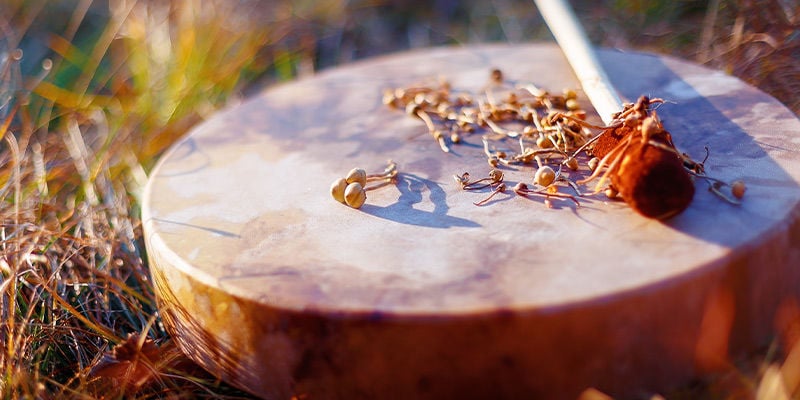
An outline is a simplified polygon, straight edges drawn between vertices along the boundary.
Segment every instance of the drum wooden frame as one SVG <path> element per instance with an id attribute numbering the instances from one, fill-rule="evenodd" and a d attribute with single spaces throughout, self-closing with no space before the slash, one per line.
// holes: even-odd
<path id="1" fill-rule="evenodd" d="M 268 88 L 263 93 L 212 116 L 166 154 L 153 172 L 144 197 L 143 216 L 148 255 L 164 322 L 183 350 L 212 373 L 259 396 L 275 400 L 308 393 L 313 398 L 559 398 L 573 398 L 588 386 L 621 396 L 671 388 L 701 373 L 725 367 L 737 355 L 773 340 L 776 310 L 796 302 L 800 291 L 800 232 L 798 214 L 800 171 L 800 121 L 776 100 L 730 76 L 669 57 L 600 50 L 599 57 L 617 89 L 630 100 L 645 94 L 670 100 L 658 110 L 679 148 L 700 160 L 709 146 L 708 174 L 724 180 L 743 179 L 749 188 L 742 206 L 727 205 L 707 191 L 702 180 L 689 210 L 665 223 L 642 218 L 621 202 L 590 196 L 579 209 L 566 201 L 549 210 L 537 199 L 506 195 L 481 208 L 473 204 L 485 195 L 461 191 L 451 175 L 469 172 L 477 177 L 489 171 L 477 135 L 445 155 L 420 122 L 381 104 L 382 89 L 443 77 L 457 90 L 478 91 L 493 67 L 500 68 L 510 80 L 529 81 L 551 91 L 578 86 L 558 48 L 550 43 L 433 48 L 382 57 L 325 71 L 313 77 Z M 398 183 L 369 193 L 367 204 L 357 210 L 335 202 L 328 193 L 330 183 L 355 166 L 378 172 L 391 157 L 401 169 Z M 506 169 L 507 182 L 532 182 L 531 169 Z"/>

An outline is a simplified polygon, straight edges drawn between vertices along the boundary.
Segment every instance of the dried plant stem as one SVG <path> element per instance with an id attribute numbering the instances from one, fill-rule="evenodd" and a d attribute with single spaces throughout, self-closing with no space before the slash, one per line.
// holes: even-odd
<path id="1" fill-rule="evenodd" d="M 501 192 L 505 191 L 506 187 L 505 183 L 500 182 L 487 197 L 477 202 L 472 203 L 477 206 L 481 206 L 486 204 L 496 195 Z"/>
<path id="2" fill-rule="evenodd" d="M 552 196 L 553 197 L 568 199 L 572 201 L 580 208 L 580 203 L 576 197 L 574 196 L 556 191 L 552 191 L 548 188 L 544 188 L 536 190 L 530 190 L 527 185 L 520 183 L 514 188 L 515 193 L 522 196 L 535 195 L 539 196 L 543 196 L 547 199 Z"/>
<path id="3" fill-rule="evenodd" d="M 14 114 L 12 112 L 4 122 L 3 134 L 12 157 L 11 161 L 13 166 L 12 178 L 13 186 L 13 240 L 7 240 L 5 228 L 3 228 L 3 261 L 9 270 L 5 271 L 8 275 L 5 279 L 8 287 L 2 293 L 4 307 L 2 316 L 5 328 L 2 332 L 6 345 L 6 362 L 11 362 L 17 353 L 16 344 L 17 329 L 16 325 L 17 303 L 16 299 L 20 259 L 20 234 L 20 206 L 22 190 L 21 185 L 20 150 L 16 138 L 7 128 Z M 6 368 L 7 373 L 11 370 Z"/>

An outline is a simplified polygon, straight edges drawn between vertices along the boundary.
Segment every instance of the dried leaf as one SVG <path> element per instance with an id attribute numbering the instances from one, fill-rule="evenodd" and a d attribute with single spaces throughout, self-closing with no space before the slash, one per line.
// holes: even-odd
<path id="1" fill-rule="evenodd" d="M 153 381 L 157 376 L 160 370 L 170 363 L 171 356 L 165 357 L 165 355 L 152 339 L 142 337 L 138 334 L 131 334 L 125 341 L 114 347 L 110 353 L 106 353 L 98 364 L 90 371 L 90 376 L 99 379 L 102 388 L 117 390 L 128 395 L 135 393 Z"/>

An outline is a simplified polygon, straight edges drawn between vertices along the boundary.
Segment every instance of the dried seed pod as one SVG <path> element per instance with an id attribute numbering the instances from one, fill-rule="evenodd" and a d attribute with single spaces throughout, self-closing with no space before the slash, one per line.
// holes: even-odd
<path id="1" fill-rule="evenodd" d="M 360 168 L 354 168 L 350 170 L 345 179 L 348 184 L 353 183 L 359 183 L 362 187 L 366 186 L 367 179 L 367 175 L 365 170 Z"/>
<path id="2" fill-rule="evenodd" d="M 503 83 L 504 78 L 503 73 L 499 68 L 495 68 L 490 71 L 490 81 L 495 84 L 499 84 Z"/>
<path id="3" fill-rule="evenodd" d="M 345 178 L 340 178 L 333 182 L 330 189 L 332 197 L 336 200 L 342 203 L 345 203 L 345 190 L 348 184 Z"/>
<path id="4" fill-rule="evenodd" d="M 648 142 L 634 140 L 625 152 L 617 170 L 611 177 L 613 186 L 618 189 L 620 194 L 629 206 L 646 217 L 663 220 L 678 214 L 687 208 L 692 200 L 695 191 L 694 184 L 690 176 L 684 168 L 682 161 L 675 150 L 671 150 L 667 142 L 659 137 L 649 139 L 661 144 L 661 146 L 654 145 Z"/>
<path id="5" fill-rule="evenodd" d="M 574 117 L 580 120 L 585 120 L 587 117 L 587 112 L 581 109 L 577 109 L 575 110 L 570 110 L 568 114 L 569 115 Z"/>
<path id="6" fill-rule="evenodd" d="M 577 159 L 573 157 L 570 157 L 565 160 L 565 164 L 569 169 L 573 171 L 577 171 L 579 167 L 579 163 Z"/>
<path id="7" fill-rule="evenodd" d="M 731 194 L 737 199 L 741 199 L 744 197 L 746 190 L 746 186 L 744 182 L 740 180 L 736 180 L 738 181 L 734 181 L 731 185 Z"/>
<path id="8" fill-rule="evenodd" d="M 462 189 L 470 183 L 469 181 L 470 175 L 468 172 L 465 172 L 461 175 L 453 175 L 453 177 L 458 184 L 462 187 Z"/>
<path id="9" fill-rule="evenodd" d="M 580 105 L 577 100 L 573 98 L 574 99 L 567 99 L 565 104 L 567 109 L 568 110 L 572 111 L 580 109 Z"/>
<path id="10" fill-rule="evenodd" d="M 383 104 L 392 107 L 396 107 L 396 103 L 397 99 L 394 94 L 395 93 L 391 90 L 388 89 L 384 91 L 382 99 Z"/>
<path id="11" fill-rule="evenodd" d="M 502 182 L 504 178 L 504 173 L 500 170 L 496 169 L 492 169 L 489 173 L 489 177 L 493 183 Z"/>
<path id="12" fill-rule="evenodd" d="M 420 106 L 421 107 L 425 107 L 431 104 L 430 100 L 427 95 L 426 93 L 418 93 L 414 98 L 414 103 Z"/>
<path id="13" fill-rule="evenodd" d="M 592 157 L 588 162 L 588 166 L 591 171 L 595 171 L 599 165 L 600 159 L 597 157 Z"/>
<path id="14" fill-rule="evenodd" d="M 366 192 L 361 184 L 357 182 L 354 182 L 347 185 L 344 193 L 345 203 L 349 206 L 353 208 L 359 208 L 365 203 L 366 199 Z"/>
<path id="15" fill-rule="evenodd" d="M 411 102 L 407 104 L 405 109 L 406 113 L 410 116 L 417 117 L 417 112 L 422 109 L 419 104 L 415 102 Z"/>
<path id="16" fill-rule="evenodd" d="M 623 139 L 634 131 L 632 128 L 623 125 L 612 128 L 608 128 L 602 131 L 593 146 L 591 151 L 593 156 L 601 159 L 604 157 L 620 143 L 621 143 Z"/>
<path id="17" fill-rule="evenodd" d="M 536 141 L 536 144 L 539 148 L 544 149 L 552 148 L 554 146 L 552 142 L 548 137 L 544 136 L 540 136 Z"/>
<path id="18" fill-rule="evenodd" d="M 543 166 L 536 170 L 534 177 L 534 182 L 542 186 L 548 186 L 553 183 L 556 177 L 556 173 L 551 167 L 547 166 Z"/>

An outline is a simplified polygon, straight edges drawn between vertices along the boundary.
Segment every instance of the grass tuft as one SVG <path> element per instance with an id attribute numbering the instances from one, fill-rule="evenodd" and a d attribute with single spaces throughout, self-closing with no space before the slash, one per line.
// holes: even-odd
<path id="1" fill-rule="evenodd" d="M 202 118 L 234 97 L 248 74 L 257 75 L 266 68 L 258 63 L 258 52 L 267 42 L 268 32 L 232 23 L 235 9 L 227 2 L 183 2 L 172 4 L 157 2 L 121 2 L 106 10 L 84 1 L 61 32 L 40 32 L 33 29 L 43 9 L 23 3 L 5 5 L 2 15 L 14 17 L 0 22 L 5 33 L 0 61 L 0 114 L 4 118 L 0 130 L 5 142 L 0 161 L 0 182 L 4 182 L 0 195 L 2 298 L 0 342 L 4 344 L 0 362 L 0 393 L 6 398 L 125 396 L 150 397 L 172 394 L 211 397 L 239 393 L 192 369 L 174 369 L 189 361 L 174 347 L 159 321 L 153 290 L 144 260 L 138 209 L 139 193 L 157 156 Z M 91 373 L 133 337 L 148 338 L 148 378 L 131 382 L 112 374 Z M 43 34 L 48 48 L 38 65 L 23 71 L 25 36 Z M 105 23 L 98 27 L 83 20 L 89 14 Z"/>

